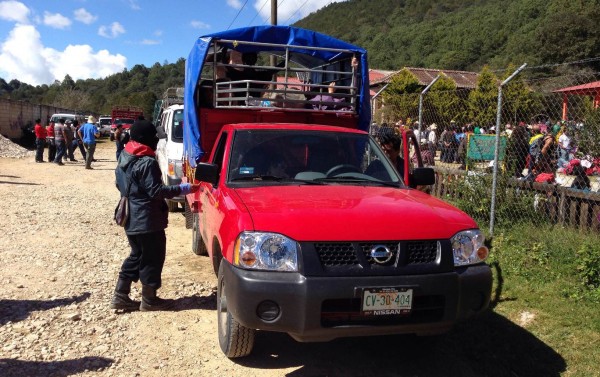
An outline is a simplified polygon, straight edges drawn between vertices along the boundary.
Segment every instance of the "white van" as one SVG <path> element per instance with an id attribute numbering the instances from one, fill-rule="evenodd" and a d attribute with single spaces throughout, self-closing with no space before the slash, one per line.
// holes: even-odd
<path id="1" fill-rule="evenodd" d="M 181 183 L 181 179 L 183 175 L 182 167 L 183 149 L 183 105 L 178 104 L 167 107 L 161 114 L 159 122 L 156 126 L 160 138 L 157 146 L 156 155 L 162 174 L 162 180 L 165 185 L 176 185 Z M 168 199 L 167 203 L 171 212 L 177 210 L 179 203 L 184 204 L 185 196 L 179 196 L 172 199 Z"/>
<path id="2" fill-rule="evenodd" d="M 57 113 L 52 115 L 50 119 L 50 123 L 55 123 L 57 122 L 61 119 L 65 119 L 65 122 L 68 121 L 78 120 L 80 124 L 86 123 L 86 120 L 84 116 L 76 114 L 62 113 Z"/>

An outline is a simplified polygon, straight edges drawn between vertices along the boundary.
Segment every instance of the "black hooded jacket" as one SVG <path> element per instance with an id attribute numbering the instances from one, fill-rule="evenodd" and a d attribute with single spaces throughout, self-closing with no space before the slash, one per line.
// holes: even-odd
<path id="1" fill-rule="evenodd" d="M 168 186 L 163 184 L 161 177 L 161 172 L 152 150 L 146 146 L 131 140 L 121 154 L 115 171 L 117 187 L 122 196 L 128 196 L 130 215 L 125 227 L 126 234 L 131 235 L 148 233 L 166 229 L 168 222 L 168 208 L 164 200 L 180 195 L 181 191 L 179 185 Z M 130 179 L 131 183 L 129 194 L 127 195 L 127 183 Z"/>

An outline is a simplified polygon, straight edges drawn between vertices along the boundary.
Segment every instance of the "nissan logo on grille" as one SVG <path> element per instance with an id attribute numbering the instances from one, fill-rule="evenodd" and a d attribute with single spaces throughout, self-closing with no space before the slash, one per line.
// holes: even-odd
<path id="1" fill-rule="evenodd" d="M 370 255 L 376 263 L 381 264 L 385 264 L 389 262 L 392 258 L 393 256 L 392 250 L 391 252 L 386 246 L 382 245 L 375 245 L 370 251 Z"/>

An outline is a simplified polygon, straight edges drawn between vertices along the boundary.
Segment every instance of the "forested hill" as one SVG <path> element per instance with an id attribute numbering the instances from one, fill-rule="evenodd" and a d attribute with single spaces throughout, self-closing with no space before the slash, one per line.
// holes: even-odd
<path id="1" fill-rule="evenodd" d="M 478 71 L 486 64 L 494 68 L 505 68 L 510 63 L 517 65 L 527 62 L 530 66 L 575 61 L 600 56 L 600 0 L 350 0 L 346 2 L 333 3 L 301 20 L 294 25 L 322 32 L 368 49 L 370 68 L 395 70 L 405 66 Z M 595 70 L 600 69 L 596 61 Z"/>
<path id="2" fill-rule="evenodd" d="M 350 0 L 345 2 L 333 3 L 301 20 L 294 25 L 324 33 L 366 48 L 369 54 L 370 68 L 396 70 L 405 66 L 479 71 L 486 63 L 493 69 L 504 69 L 511 63 L 516 67 L 525 62 L 531 66 L 569 62 L 600 57 L 600 0 Z M 68 74 L 63 80 L 49 85 L 34 86 L 15 80 L 7 82 L 0 77 L 0 98 L 8 98 L 75 109 L 83 112 L 108 113 L 113 105 L 135 105 L 144 107 L 146 113 L 151 113 L 156 99 L 169 87 L 183 86 L 185 61 L 183 57 L 173 64 L 155 64 L 151 67 L 138 65 L 102 79 L 73 80 Z M 596 60 L 579 68 L 600 71 L 600 62 Z"/>

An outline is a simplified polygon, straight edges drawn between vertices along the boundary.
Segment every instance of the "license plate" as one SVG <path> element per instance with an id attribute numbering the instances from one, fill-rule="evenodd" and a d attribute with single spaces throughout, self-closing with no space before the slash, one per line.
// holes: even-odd
<path id="1" fill-rule="evenodd" d="M 363 288 L 362 305 L 362 312 L 366 315 L 405 315 L 409 314 L 412 308 L 413 290 L 408 288 Z"/>

